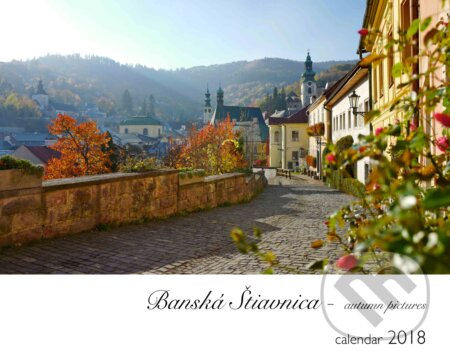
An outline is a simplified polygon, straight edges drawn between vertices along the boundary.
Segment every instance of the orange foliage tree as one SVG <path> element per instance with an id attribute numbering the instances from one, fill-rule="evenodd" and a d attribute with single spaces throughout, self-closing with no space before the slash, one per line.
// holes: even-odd
<path id="1" fill-rule="evenodd" d="M 78 124 L 76 120 L 67 115 L 59 114 L 52 122 L 49 126 L 49 132 L 54 135 L 58 136 L 57 142 L 50 147 L 62 154 L 60 158 L 54 158 L 49 161 L 45 173 L 45 179 L 52 179 L 92 175 L 111 172 L 110 165 L 110 159 L 111 151 L 108 146 L 109 138 L 107 133 L 101 133 L 94 121 L 89 121 Z"/>
<path id="2" fill-rule="evenodd" d="M 239 134 L 234 129 L 235 124 L 230 119 L 229 114 L 226 120 L 220 122 L 215 126 L 209 124 L 199 130 L 192 128 L 186 142 L 182 147 L 177 165 L 177 167 L 186 167 L 198 169 L 204 169 L 207 175 L 227 173 L 239 168 L 246 166 L 239 144 L 238 139 Z"/>

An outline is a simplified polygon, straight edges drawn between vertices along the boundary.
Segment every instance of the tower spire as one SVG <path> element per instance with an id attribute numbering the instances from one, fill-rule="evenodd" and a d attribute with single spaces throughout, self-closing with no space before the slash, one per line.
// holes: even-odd
<path id="1" fill-rule="evenodd" d="M 219 83 L 219 88 L 217 92 L 217 107 L 222 107 L 224 104 L 224 91 L 222 89 L 220 84 Z"/>

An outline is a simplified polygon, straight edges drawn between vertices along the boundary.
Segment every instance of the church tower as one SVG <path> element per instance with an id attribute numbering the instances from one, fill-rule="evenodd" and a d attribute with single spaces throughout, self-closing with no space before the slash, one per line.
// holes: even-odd
<path id="1" fill-rule="evenodd" d="M 209 90 L 209 88 L 208 86 L 205 95 L 205 101 L 203 113 L 203 123 L 206 124 L 210 122 L 212 116 L 211 97 Z"/>
<path id="2" fill-rule="evenodd" d="M 224 105 L 224 92 L 219 84 L 219 88 L 217 92 L 217 108 L 225 106 Z"/>
<path id="3" fill-rule="evenodd" d="M 47 93 L 45 91 L 43 85 L 42 80 L 39 80 L 38 85 L 38 87 L 36 93 L 32 95 L 32 100 L 36 101 L 39 105 L 40 110 L 45 110 L 48 108 L 49 104 L 49 97 Z"/>
<path id="4" fill-rule="evenodd" d="M 302 103 L 304 107 L 310 105 L 312 101 L 311 102 L 311 97 L 317 97 L 317 86 L 315 78 L 315 73 L 313 70 L 313 63 L 309 51 L 308 52 L 305 63 L 305 70 L 301 77 L 301 93 Z"/>

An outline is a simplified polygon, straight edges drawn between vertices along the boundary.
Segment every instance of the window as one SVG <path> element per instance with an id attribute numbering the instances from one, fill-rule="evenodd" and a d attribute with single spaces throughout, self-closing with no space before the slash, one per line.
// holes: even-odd
<path id="1" fill-rule="evenodd" d="M 351 124 L 351 112 L 349 109 L 348 114 L 348 128 L 350 129 L 352 127 Z"/>
<path id="2" fill-rule="evenodd" d="M 148 135 L 148 130 L 149 129 L 145 128 L 143 130 L 143 135 Z"/>
<path id="3" fill-rule="evenodd" d="M 308 87 L 308 94 L 312 94 L 312 90 L 311 87 Z"/>
<path id="4" fill-rule="evenodd" d="M 353 116 L 354 120 L 354 126 L 355 128 L 358 127 L 358 114 L 354 114 Z M 350 113 L 349 111 L 349 115 L 350 117 Z"/>
<path id="5" fill-rule="evenodd" d="M 293 161 L 297 161 L 299 158 L 299 152 L 297 151 L 293 151 L 292 154 L 292 159 Z"/>
<path id="6" fill-rule="evenodd" d="M 380 90 L 379 95 L 380 98 L 383 97 L 384 93 L 384 62 L 385 61 L 381 60 L 379 66 L 379 92 Z"/>
<path id="7" fill-rule="evenodd" d="M 292 141 L 294 142 L 299 141 L 299 132 L 297 131 L 292 131 Z"/>
<path id="8" fill-rule="evenodd" d="M 345 129 L 346 127 L 345 121 L 346 121 L 345 117 L 345 113 L 343 113 L 342 116 L 342 128 Z"/>
<path id="9" fill-rule="evenodd" d="M 275 131 L 274 134 L 274 143 L 279 143 L 280 141 L 280 135 L 279 131 Z"/>
<path id="10" fill-rule="evenodd" d="M 394 62 L 394 57 L 393 50 L 392 47 L 389 51 L 387 59 L 387 67 L 388 65 L 387 72 L 388 70 L 389 87 L 391 87 L 393 85 L 394 81 L 394 79 L 392 75 L 392 70 Z M 391 29 L 388 36 L 390 40 L 394 36 L 392 35 L 392 31 Z"/>
<path id="11" fill-rule="evenodd" d="M 128 134 L 129 130 L 128 132 L 128 128 L 125 128 L 124 131 L 125 134 Z"/>
<path id="12" fill-rule="evenodd" d="M 404 0 L 401 5 L 401 30 L 405 32 L 406 32 L 409 27 L 410 27 L 411 21 L 411 0 Z M 402 54 L 402 62 L 405 62 L 406 59 L 412 56 L 412 45 L 405 47 Z"/>
<path id="13" fill-rule="evenodd" d="M 372 75 L 373 83 L 373 88 L 374 102 L 376 103 L 378 99 L 378 88 L 377 84 L 378 78 L 377 69 L 375 66 L 373 69 L 373 77 Z"/>
<path id="14" fill-rule="evenodd" d="M 364 112 L 368 112 L 369 110 L 369 99 L 366 99 L 364 102 Z"/>
<path id="15" fill-rule="evenodd" d="M 158 128 L 158 136 L 162 135 L 161 134 L 161 130 L 162 129 Z"/>
<path id="16" fill-rule="evenodd" d="M 370 172 L 370 165 L 367 163 L 365 163 L 364 166 L 364 180 L 366 184 L 368 179 L 369 178 Z"/>

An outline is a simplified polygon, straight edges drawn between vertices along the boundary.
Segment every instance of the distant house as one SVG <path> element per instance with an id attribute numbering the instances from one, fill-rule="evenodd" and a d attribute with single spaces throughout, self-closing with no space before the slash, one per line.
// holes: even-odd
<path id="1" fill-rule="evenodd" d="M 153 116 L 149 115 L 145 116 L 134 116 L 122 121 L 119 126 L 119 134 L 139 134 L 151 137 L 152 138 L 157 138 L 163 135 L 164 126 L 162 122 Z"/>
<path id="2" fill-rule="evenodd" d="M 38 86 L 36 92 L 32 96 L 32 100 L 34 100 L 39 107 L 43 114 L 47 116 L 54 117 L 59 114 L 63 114 L 76 118 L 79 116 L 79 110 L 75 106 L 68 104 L 60 103 L 52 101 L 49 96 L 46 92 L 43 86 L 42 80 L 39 80 Z"/>
<path id="3" fill-rule="evenodd" d="M 27 160 L 36 165 L 47 166 L 48 162 L 53 158 L 60 158 L 61 154 L 59 152 L 52 149 L 46 146 L 28 146 L 22 145 L 13 152 L 12 155 L 13 156 L 20 159 Z"/>
<path id="4" fill-rule="evenodd" d="M 69 104 L 59 103 L 51 101 L 50 105 L 52 109 L 57 116 L 59 114 L 71 116 L 72 118 L 76 118 L 79 114 L 79 110 L 74 106 Z"/>
<path id="5" fill-rule="evenodd" d="M 53 144 L 57 141 L 56 137 L 48 133 L 16 133 L 11 135 L 6 136 L 4 140 L 10 144 L 13 148 L 17 148 L 23 145 L 30 146 L 48 146 Z"/>
<path id="6" fill-rule="evenodd" d="M 308 121 L 308 106 L 291 115 L 285 116 L 272 116 L 269 118 L 270 138 L 270 166 L 286 169 L 293 169 L 299 165 L 300 159 L 304 157 L 307 151 L 309 140 L 307 133 Z"/>
<path id="7" fill-rule="evenodd" d="M 224 93 L 220 86 L 217 95 L 217 107 L 212 113 L 209 123 L 215 125 L 224 120 L 229 116 L 231 120 L 236 123 L 235 128 L 237 131 L 241 131 L 244 144 L 244 153 L 247 160 L 251 163 L 258 159 L 266 159 L 268 156 L 268 151 L 269 129 L 264 119 L 260 108 L 256 107 L 230 106 L 224 105 Z M 204 121 L 206 120 L 210 109 L 206 107 L 210 105 L 209 96 L 209 91 L 207 89 L 204 112 L 205 116 Z"/>
<path id="8" fill-rule="evenodd" d="M 12 154 L 13 150 L 12 146 L 7 142 L 0 138 L 0 156 L 11 154 Z"/>

